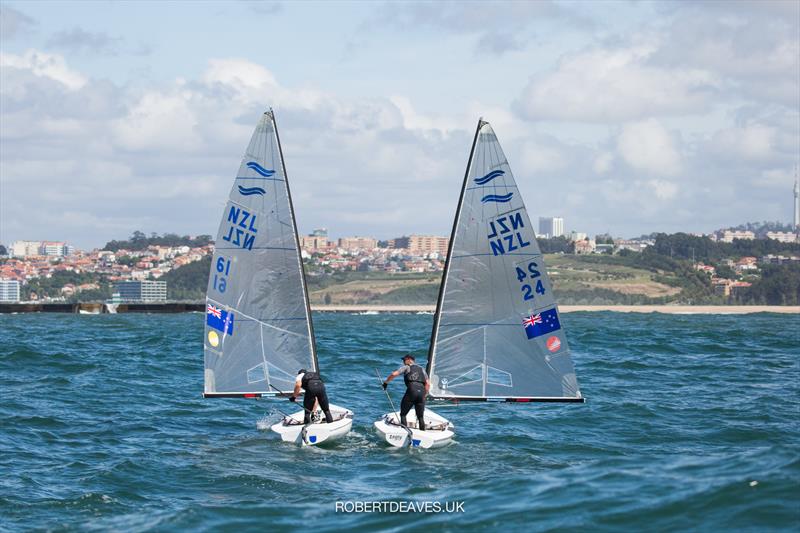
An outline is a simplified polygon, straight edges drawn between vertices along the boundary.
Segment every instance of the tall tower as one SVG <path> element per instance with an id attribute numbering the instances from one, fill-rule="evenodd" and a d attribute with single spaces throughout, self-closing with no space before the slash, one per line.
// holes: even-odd
<path id="1" fill-rule="evenodd" d="M 800 178 L 798 175 L 798 168 L 796 165 L 795 170 L 794 199 L 794 217 L 793 221 L 795 230 L 800 232 Z"/>

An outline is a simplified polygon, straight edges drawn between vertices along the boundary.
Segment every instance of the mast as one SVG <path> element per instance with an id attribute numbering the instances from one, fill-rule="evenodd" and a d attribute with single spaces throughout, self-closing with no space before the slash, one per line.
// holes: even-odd
<path id="1" fill-rule="evenodd" d="M 466 168 L 450 238 L 448 245 L 448 250 L 441 284 L 437 300 L 437 306 L 435 311 L 427 362 L 426 367 L 426 371 L 429 377 L 433 368 L 433 360 L 435 356 L 435 346 L 438 335 L 438 329 L 442 304 L 446 286 L 457 229 L 462 207 L 465 192 L 468 185 L 469 175 L 476 145 L 480 131 L 484 124 L 487 124 L 482 117 L 479 119 L 471 148 L 467 166 Z"/>
<path id="2" fill-rule="evenodd" d="M 269 112 L 275 132 L 281 164 L 283 171 L 287 193 L 293 229 L 300 268 L 300 276 L 307 317 L 307 322 L 314 365 L 314 370 L 319 372 L 319 368 L 315 338 L 311 316 L 311 312 L 304 267 L 296 221 L 290 189 L 288 176 L 282 151 L 282 147 L 276 122 L 273 109 L 271 107 Z"/>

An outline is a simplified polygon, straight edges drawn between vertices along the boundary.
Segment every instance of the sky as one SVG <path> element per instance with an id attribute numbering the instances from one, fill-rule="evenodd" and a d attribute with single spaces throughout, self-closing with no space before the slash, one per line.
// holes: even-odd
<path id="1" fill-rule="evenodd" d="M 505 152 L 531 216 L 562 216 L 567 230 L 632 237 L 657 231 L 707 232 L 749 221 L 792 221 L 794 168 L 800 160 L 800 1 L 597 2 L 544 0 L 536 2 L 44 2 L 0 1 L 0 244 L 21 240 L 63 240 L 87 250 L 136 231 L 215 235 L 231 183 L 260 114 L 271 106 L 275 110 L 300 233 L 326 226 L 333 237 L 360 235 L 387 238 L 410 234 L 449 234 L 478 117 L 490 121 Z"/>

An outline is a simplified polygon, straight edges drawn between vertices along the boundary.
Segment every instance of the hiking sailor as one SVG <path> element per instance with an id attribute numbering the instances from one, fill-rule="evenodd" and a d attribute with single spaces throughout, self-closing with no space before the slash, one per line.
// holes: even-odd
<path id="1" fill-rule="evenodd" d="M 295 402 L 297 398 L 301 393 L 301 389 L 305 390 L 305 395 L 303 400 L 304 412 L 304 424 L 309 424 L 311 421 L 311 414 L 316 409 L 317 401 L 325 416 L 327 423 L 332 423 L 333 419 L 330 411 L 328 399 L 325 386 L 320 376 L 317 372 L 300 369 L 296 378 L 293 394 L 289 399 L 291 402 Z"/>
<path id="2" fill-rule="evenodd" d="M 424 415 L 426 398 L 430 387 L 430 382 L 424 369 L 415 363 L 415 357 L 411 354 L 407 354 L 403 356 L 403 365 L 389 375 L 383 383 L 384 391 L 393 379 L 402 374 L 407 388 L 401 402 L 400 419 L 401 425 L 407 427 L 407 419 L 406 417 L 412 406 L 414 407 L 418 423 L 418 429 L 425 431 Z"/>

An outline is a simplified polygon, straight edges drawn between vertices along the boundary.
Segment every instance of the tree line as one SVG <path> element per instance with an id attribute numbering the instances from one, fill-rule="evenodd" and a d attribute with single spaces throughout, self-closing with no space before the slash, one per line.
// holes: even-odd
<path id="1" fill-rule="evenodd" d="M 195 247 L 204 246 L 210 243 L 212 239 L 210 235 L 201 235 L 193 237 L 187 235 L 181 236 L 174 233 L 166 233 L 160 236 L 156 233 L 152 233 L 149 237 L 144 233 L 140 231 L 134 231 L 132 235 L 126 240 L 112 240 L 105 244 L 102 250 L 115 252 L 121 249 L 136 251 L 144 250 L 153 245 L 174 247 L 179 246 L 184 246 Z"/>

